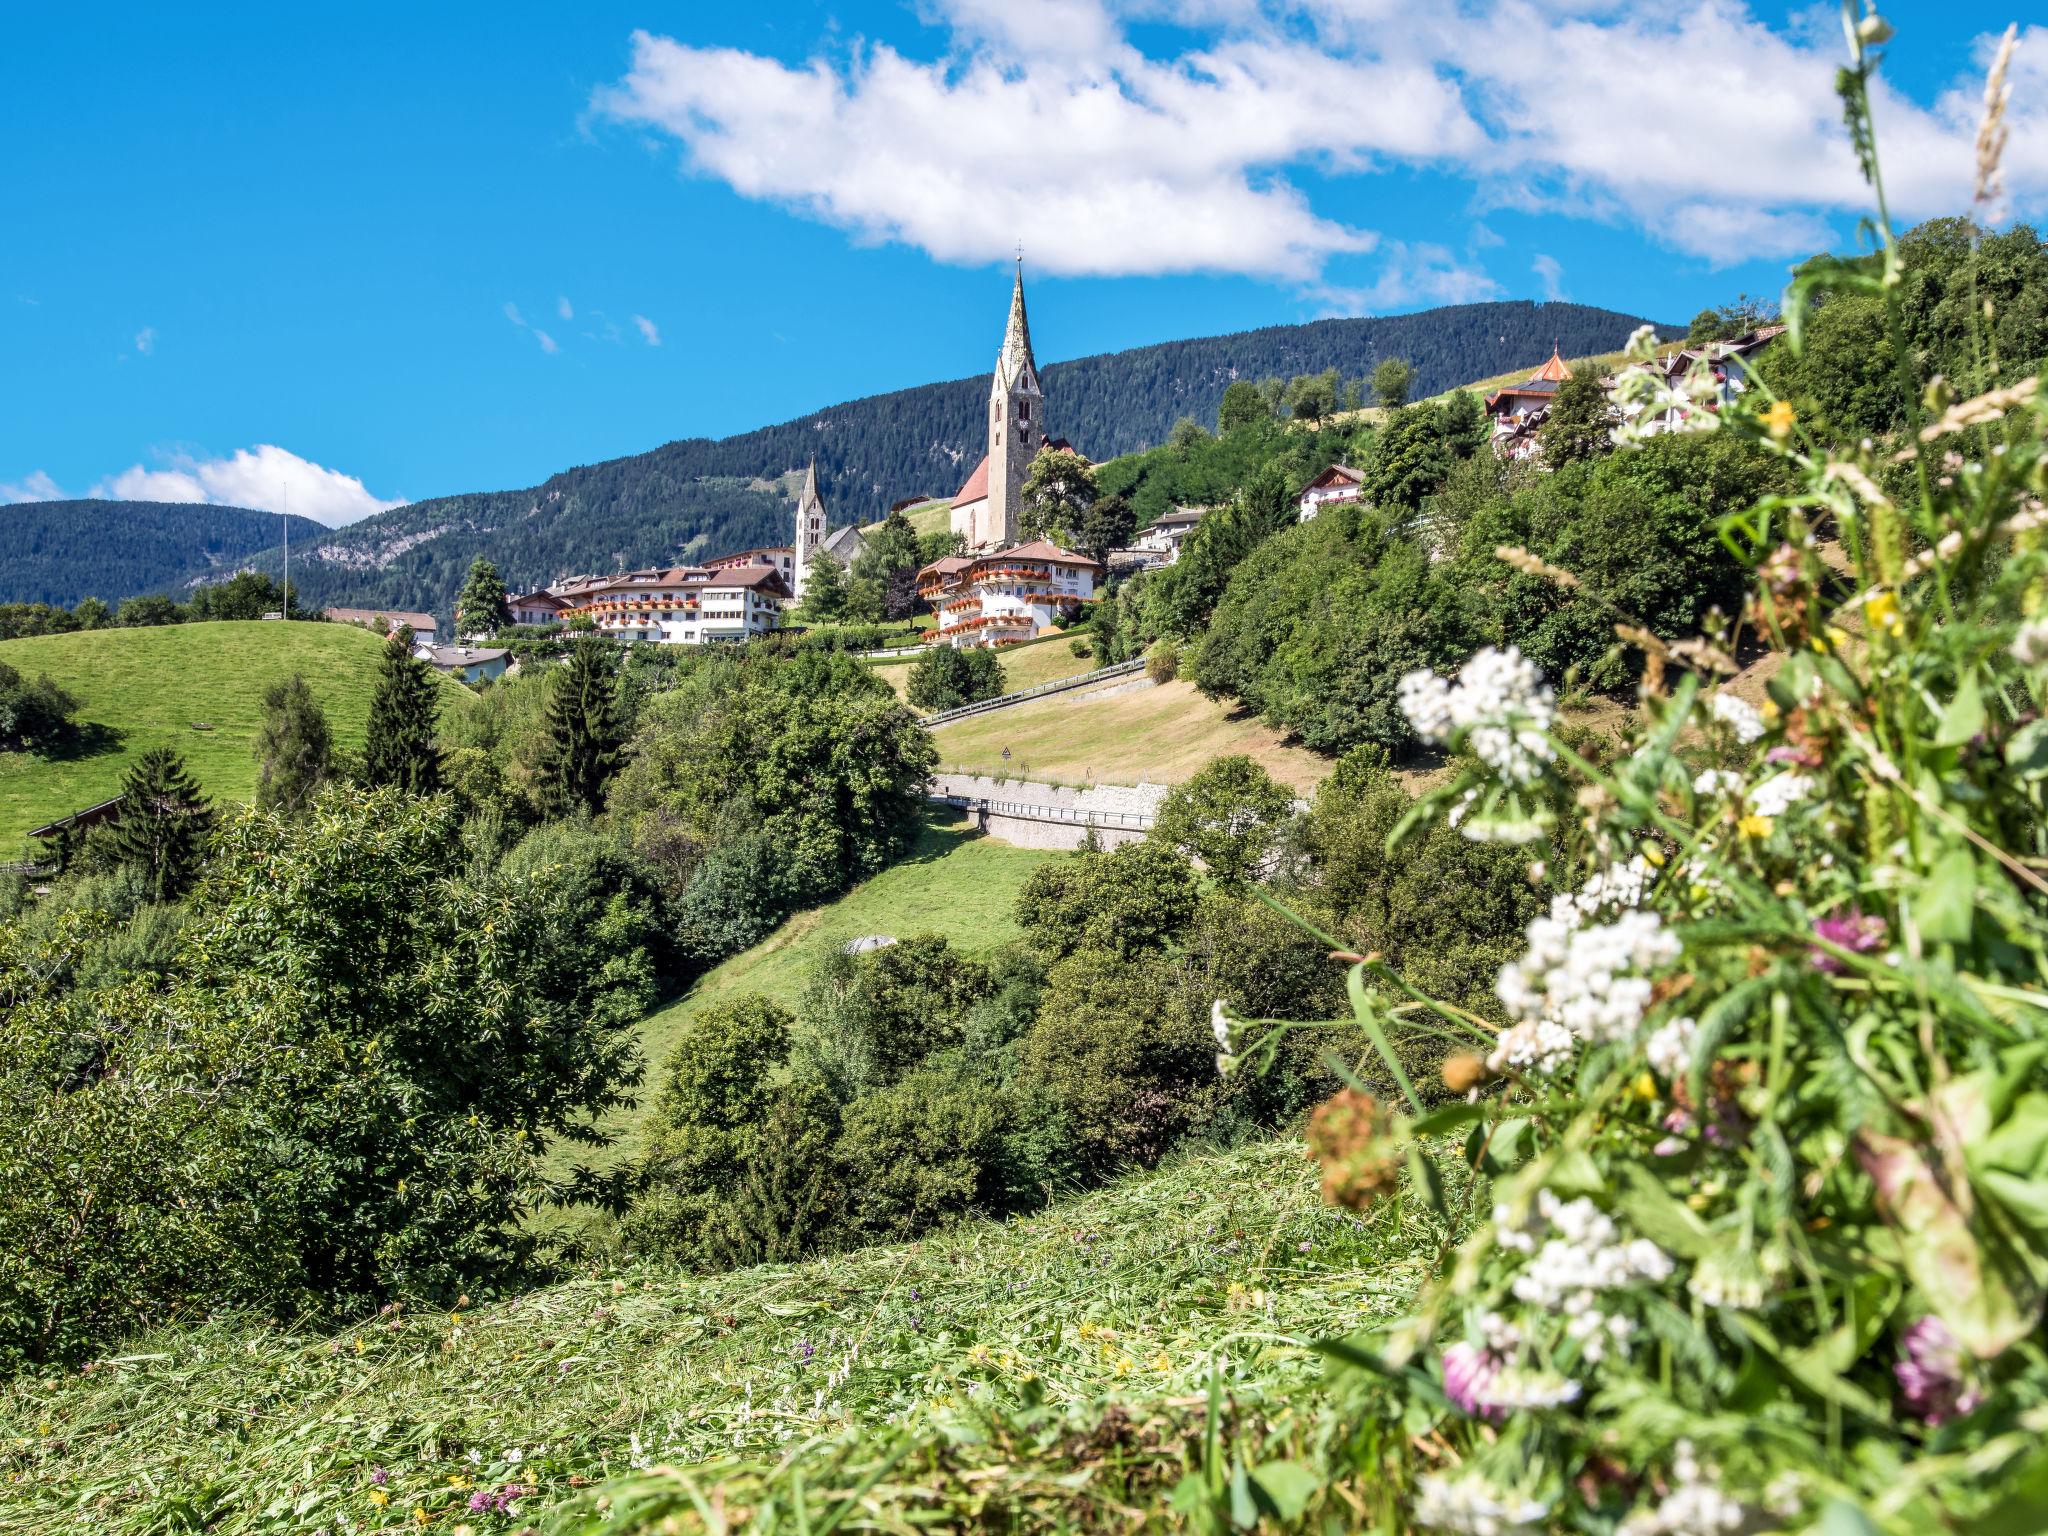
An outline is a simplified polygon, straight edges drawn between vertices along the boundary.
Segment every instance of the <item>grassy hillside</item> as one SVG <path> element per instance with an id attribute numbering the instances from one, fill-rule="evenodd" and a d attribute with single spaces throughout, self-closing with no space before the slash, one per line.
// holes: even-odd
<path id="1" fill-rule="evenodd" d="M 1158 1510 L 1200 1432 L 1205 1385 L 1221 1371 L 1239 1428 L 1281 1413 L 1321 1368 L 1307 1341 L 1345 1333 L 1403 1301 L 1415 1277 L 1388 1205 L 1366 1220 L 1322 1208 L 1298 1144 L 1272 1143 L 1188 1159 L 1013 1224 L 973 1224 L 902 1247 L 708 1277 L 648 1266 L 595 1275 L 470 1311 L 369 1318 L 333 1334 L 228 1320 L 150 1336 L 80 1374 L 18 1381 L 0 1391 L 0 1531 L 92 1530 L 97 1535 L 461 1529 L 476 1489 L 525 1488 L 516 1519 L 478 1519 L 476 1533 L 556 1524 L 583 1485 L 628 1474 L 633 1462 L 718 1463 L 720 1482 L 787 1481 L 783 1457 L 803 1463 L 951 1442 L 961 1449 L 936 1471 L 909 1464 L 873 1492 L 875 1502 L 1052 1499 L 1084 1530 L 1128 1500 Z M 980 1409 L 1029 1404 L 1040 1441 L 971 1449 L 983 1436 L 962 1434 Z M 645 1530 L 626 1504 L 608 1531 Z M 1007 1462 L 999 1483 L 964 1469 Z"/>
<path id="2" fill-rule="evenodd" d="M 1075 657 L 1072 652 L 1069 635 L 1060 635 L 1003 648 L 1000 655 L 1007 691 L 1018 691 L 1075 676 L 1102 666 L 1100 659 Z M 901 698 L 907 697 L 908 675 L 916 657 L 889 658 L 875 663 L 877 670 Z"/>
<path id="3" fill-rule="evenodd" d="M 304 676 L 326 712 L 340 745 L 352 750 L 362 743 L 383 640 L 353 626 L 249 621 L 108 630 L 0 642 L 0 659 L 27 676 L 46 673 L 81 702 L 80 719 L 93 728 L 84 751 L 54 761 L 18 753 L 0 755 L 0 857 L 11 857 L 28 829 L 117 794 L 128 763 L 150 748 L 167 744 L 181 752 L 205 791 L 218 802 L 251 799 L 257 773 L 251 750 L 266 687 L 297 672 Z M 461 684 L 443 678 L 443 708 L 461 707 L 470 697 Z"/>
<path id="4" fill-rule="evenodd" d="M 1249 713 L 1206 698 L 1189 682 L 1177 681 L 1135 692 L 1061 694 L 942 726 L 933 733 L 943 769 L 1067 783 L 1172 783 L 1182 781 L 1219 756 L 1242 753 L 1253 757 L 1277 780 L 1306 795 L 1331 771 L 1331 761 L 1294 744 Z"/>
<path id="5" fill-rule="evenodd" d="M 977 835 L 962 821 L 929 824 L 909 855 L 831 904 L 794 916 L 763 941 L 709 971 L 683 999 L 644 1022 L 640 1041 L 650 1069 L 641 1106 L 609 1123 L 622 1137 L 599 1162 L 609 1165 L 638 1151 L 640 1119 L 660 1083 L 659 1070 L 689 1017 L 712 1000 L 748 992 L 765 993 L 793 1007 L 811 965 L 853 938 L 882 934 L 900 938 L 935 931 L 969 952 L 989 951 L 1019 936 L 1011 908 L 1027 877 L 1050 855 Z"/>

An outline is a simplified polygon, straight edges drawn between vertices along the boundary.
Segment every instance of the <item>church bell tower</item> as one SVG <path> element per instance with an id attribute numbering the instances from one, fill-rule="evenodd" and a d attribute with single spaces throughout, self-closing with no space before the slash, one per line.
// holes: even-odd
<path id="1" fill-rule="evenodd" d="M 994 373 L 989 408 L 988 501 L 982 540 L 988 547 L 1001 548 L 1020 541 L 1022 487 L 1031 462 L 1047 439 L 1043 417 L 1044 397 L 1031 349 L 1019 256 L 1005 337 Z"/>
<path id="2" fill-rule="evenodd" d="M 795 535 L 792 552 L 793 559 L 792 586 L 795 596 L 801 601 L 807 587 L 809 566 L 813 555 L 823 545 L 826 528 L 826 514 L 818 488 L 815 459 L 809 465 L 805 483 L 797 501 Z"/>

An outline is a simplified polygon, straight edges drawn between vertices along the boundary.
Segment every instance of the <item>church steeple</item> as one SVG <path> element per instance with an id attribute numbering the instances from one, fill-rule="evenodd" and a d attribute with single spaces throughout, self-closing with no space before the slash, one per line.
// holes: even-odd
<path id="1" fill-rule="evenodd" d="M 995 373 L 995 383 L 998 390 L 1016 388 L 1027 381 L 1030 388 L 1037 388 L 1035 361 L 1032 354 L 1022 277 L 1021 255 L 1017 263 L 1006 333 Z"/>
<path id="2" fill-rule="evenodd" d="M 1018 541 L 1021 525 L 1022 487 L 1031 462 L 1046 441 L 1042 389 L 1032 353 L 1019 256 L 1004 340 L 992 379 L 988 425 L 989 439 L 986 513 L 968 535 L 970 545 L 979 548 L 1001 548 Z"/>
<path id="3" fill-rule="evenodd" d="M 795 537 L 792 551 L 794 593 L 800 600 L 806 591 L 809 565 L 812 557 L 823 544 L 826 526 L 826 513 L 818 487 L 816 465 L 814 458 L 810 463 L 803 488 L 797 500 Z"/>

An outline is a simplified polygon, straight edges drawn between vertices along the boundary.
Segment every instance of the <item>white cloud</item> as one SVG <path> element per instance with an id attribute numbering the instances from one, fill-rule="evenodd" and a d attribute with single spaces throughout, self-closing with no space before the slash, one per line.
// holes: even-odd
<path id="1" fill-rule="evenodd" d="M 1460 262 L 1448 250 L 1438 245 L 1387 242 L 1380 250 L 1379 274 L 1369 283 L 1358 286 L 1316 284 L 1307 289 L 1307 297 L 1320 301 L 1322 317 L 1362 315 L 1412 307 L 1465 303 L 1499 297 L 1501 286 L 1481 269 Z"/>
<path id="2" fill-rule="evenodd" d="M 221 504 L 275 511 L 287 510 L 334 527 L 404 504 L 403 499 L 381 500 L 368 491 L 360 479 L 314 463 L 275 445 L 263 444 L 222 457 L 206 458 L 183 451 L 160 455 L 158 468 L 138 463 L 96 484 L 88 494 L 112 499 Z"/>
<path id="3" fill-rule="evenodd" d="M 68 499 L 66 494 L 46 472 L 36 469 L 17 482 L 0 482 L 0 504 L 51 501 Z"/>
<path id="4" fill-rule="evenodd" d="M 649 347 L 658 347 L 662 344 L 659 330 L 655 322 L 644 315 L 633 314 L 632 321 Z"/>
<path id="5" fill-rule="evenodd" d="M 1386 270 L 1357 292 L 1422 292 L 1478 286 L 1457 264 L 1424 264 L 1421 282 L 1388 237 L 1316 206 L 1305 172 L 1343 194 L 1391 170 L 1444 172 L 1471 185 L 1477 206 L 1517 207 L 1632 224 L 1663 244 L 1718 262 L 1812 250 L 1870 203 L 1842 133 L 1832 84 L 1841 38 L 1802 13 L 1775 29 L 1738 0 L 1706 0 L 1673 9 L 1506 0 L 1062 0 L 924 0 L 924 14 L 948 34 L 942 55 L 925 61 L 864 41 L 799 63 L 635 33 L 630 71 L 593 98 L 598 114 L 674 138 L 689 170 L 869 240 L 910 244 L 945 262 L 982 263 L 1006 257 L 1020 238 L 1038 269 L 1075 274 L 1238 272 L 1325 290 L 1333 263 L 1376 253 Z M 1967 209 L 1981 79 L 1964 79 L 1926 105 L 1879 84 L 1879 134 L 1895 209 L 1907 219 Z M 2048 209 L 2048 28 L 2032 27 L 2019 50 L 2006 178 L 2017 211 Z M 1142 35 L 1174 39 L 1175 54 L 1151 57 L 1132 42 L 1136 22 L 1176 23 Z"/>
<path id="6" fill-rule="evenodd" d="M 526 320 L 516 302 L 508 301 L 503 305 L 503 313 L 512 325 L 533 335 L 544 354 L 553 355 L 559 351 L 558 343 L 550 333 L 532 325 Z M 566 311 L 569 305 L 565 297 L 559 301 L 560 307 Z"/>
<path id="7" fill-rule="evenodd" d="M 570 300 L 565 296 L 558 296 L 557 303 L 557 312 L 560 319 L 566 322 L 574 319 L 575 312 Z"/>
<path id="8" fill-rule="evenodd" d="M 145 326 L 134 336 L 134 347 L 137 353 L 146 356 L 153 354 L 156 341 L 156 333 L 153 326 Z"/>
<path id="9" fill-rule="evenodd" d="M 1561 263 L 1553 256 L 1539 253 L 1532 260 L 1531 269 L 1538 279 L 1542 296 L 1546 302 L 1559 300 L 1564 297 L 1562 282 L 1563 270 Z"/>

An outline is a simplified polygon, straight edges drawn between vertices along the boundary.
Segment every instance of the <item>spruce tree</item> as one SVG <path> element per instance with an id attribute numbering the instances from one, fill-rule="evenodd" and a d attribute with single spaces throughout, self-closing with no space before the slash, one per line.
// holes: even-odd
<path id="1" fill-rule="evenodd" d="M 494 563 L 479 556 L 473 562 L 456 603 L 456 626 L 458 635 L 480 634 L 490 636 L 510 626 L 511 618 L 505 585 Z"/>
<path id="2" fill-rule="evenodd" d="M 392 786 L 420 795 L 436 793 L 442 788 L 441 755 L 435 742 L 438 702 L 433 673 L 426 664 L 410 655 L 411 631 L 402 627 L 386 644 L 378 685 L 371 704 L 364 753 L 362 780 L 370 787 Z"/>
<path id="3" fill-rule="evenodd" d="M 575 642 L 568 662 L 555 679 L 546 710 L 540 786 L 543 808 L 551 819 L 586 811 L 594 815 L 603 808 L 604 789 L 620 764 L 626 733 L 607 641 L 586 637 Z"/>
<path id="4" fill-rule="evenodd" d="M 255 753 L 259 768 L 256 801 L 257 809 L 295 815 L 333 774 L 333 744 L 328 722 L 303 677 L 296 674 L 266 690 Z"/>
<path id="5" fill-rule="evenodd" d="M 1583 365 L 1562 382 L 1552 399 L 1549 416 L 1537 431 L 1544 464 L 1554 469 L 1568 463 L 1584 461 L 1603 456 L 1613 450 L 1612 428 L 1614 417 L 1596 366 Z"/>
<path id="6" fill-rule="evenodd" d="M 118 819 L 109 841 L 114 862 L 140 871 L 151 900 L 172 901 L 183 895 L 197 880 L 205 855 L 214 817 L 200 789 L 175 749 L 160 747 L 145 752 L 125 778 Z"/>

